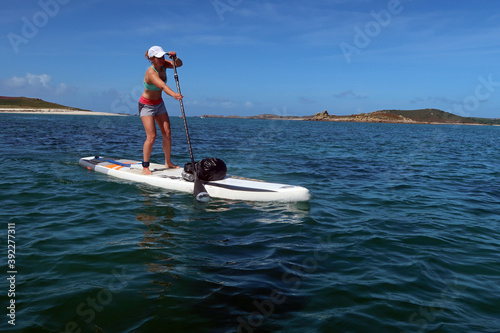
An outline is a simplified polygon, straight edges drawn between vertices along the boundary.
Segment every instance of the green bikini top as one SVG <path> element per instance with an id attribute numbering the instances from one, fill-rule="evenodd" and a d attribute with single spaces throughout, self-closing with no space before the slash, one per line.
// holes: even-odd
<path id="1" fill-rule="evenodd" d="M 144 87 L 146 90 L 155 91 L 161 91 L 161 89 L 157 87 L 153 84 L 149 84 L 145 82 L 144 83 Z M 166 69 L 167 68 L 163 67 L 162 68 L 165 72 L 165 83 L 167 82 Z M 158 72 L 154 66 L 151 66 L 154 70 L 157 74 Z"/>

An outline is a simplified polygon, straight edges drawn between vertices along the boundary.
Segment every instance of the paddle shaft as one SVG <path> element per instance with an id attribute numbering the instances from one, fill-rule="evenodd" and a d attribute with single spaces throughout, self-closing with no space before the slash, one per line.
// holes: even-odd
<path id="1" fill-rule="evenodd" d="M 190 138 L 184 108 L 183 103 L 183 99 L 179 100 L 185 130 L 189 151 L 191 160 L 193 167 L 194 168 L 195 168 L 195 164 L 192 150 Z M 178 93 L 181 94 L 180 84 L 179 81 L 175 62 L 177 58 L 178 57 L 174 56 L 172 61 L 174 73 L 174 77 L 176 82 L 177 90 Z"/>
<path id="2" fill-rule="evenodd" d="M 183 99 L 179 100 L 185 129 L 188 146 L 191 160 L 193 167 L 195 180 L 194 181 L 194 187 L 193 192 L 196 199 L 201 202 L 206 202 L 211 199 L 204 186 L 198 177 L 197 165 L 195 163 L 192 150 L 187 122 L 183 104 Z M 174 56 L 172 62 L 174 71 L 174 75 L 177 87 L 177 92 L 181 95 L 181 91 L 177 71 L 175 62 L 178 57 Z"/>

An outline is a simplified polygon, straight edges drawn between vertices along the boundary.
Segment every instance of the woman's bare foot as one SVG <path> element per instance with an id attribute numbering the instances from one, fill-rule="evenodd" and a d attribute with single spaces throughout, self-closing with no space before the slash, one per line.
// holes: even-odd
<path id="1" fill-rule="evenodd" d="M 179 166 L 172 163 L 172 162 L 168 162 L 165 164 L 166 168 L 171 168 L 175 169 L 180 168 Z"/>
<path id="2" fill-rule="evenodd" d="M 152 175 L 152 173 L 149 168 L 148 166 L 147 168 L 143 168 L 143 172 L 142 170 L 143 175 Z"/>

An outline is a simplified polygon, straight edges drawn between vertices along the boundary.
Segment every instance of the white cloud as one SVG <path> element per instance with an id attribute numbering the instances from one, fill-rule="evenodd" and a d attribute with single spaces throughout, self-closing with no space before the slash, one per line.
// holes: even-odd
<path id="1" fill-rule="evenodd" d="M 26 80 L 25 78 L 22 78 L 14 76 L 13 78 L 5 80 L 5 84 L 6 86 L 15 87 L 21 87 L 25 84 Z"/>
<path id="2" fill-rule="evenodd" d="M 18 87 L 22 88 L 31 87 L 43 87 L 47 88 L 49 83 L 50 83 L 51 79 L 50 75 L 44 74 L 39 75 L 35 75 L 28 72 L 24 77 L 19 77 L 15 76 L 9 79 L 6 79 L 5 82 L 6 85 L 12 87 Z"/>
<path id="3" fill-rule="evenodd" d="M 345 91 L 335 94 L 334 93 L 334 97 L 339 98 L 345 98 L 349 97 L 350 98 L 359 100 L 360 99 L 367 99 L 368 97 L 368 96 L 355 92 L 351 89 L 346 91 Z"/>
<path id="4" fill-rule="evenodd" d="M 63 94 L 67 92 L 67 91 L 71 89 L 64 83 L 62 83 L 55 87 L 55 93 L 58 94 Z"/>
<path id="5" fill-rule="evenodd" d="M 36 75 L 28 73 L 27 73 L 26 77 L 29 84 L 29 85 L 34 86 L 38 86 L 40 85 L 48 89 L 50 81 L 52 80 L 51 76 L 46 74 Z"/>
<path id="6" fill-rule="evenodd" d="M 49 74 L 38 74 L 26 73 L 24 77 L 14 76 L 0 81 L 0 87 L 10 94 L 21 95 L 33 94 L 54 95 L 60 95 L 73 93 L 76 89 L 67 85 L 66 83 L 60 83 L 56 85 L 51 84 L 52 78 Z"/>
<path id="7" fill-rule="evenodd" d="M 315 104 L 318 102 L 314 100 L 307 97 L 301 96 L 299 97 L 298 98 L 298 102 L 302 104 Z"/>

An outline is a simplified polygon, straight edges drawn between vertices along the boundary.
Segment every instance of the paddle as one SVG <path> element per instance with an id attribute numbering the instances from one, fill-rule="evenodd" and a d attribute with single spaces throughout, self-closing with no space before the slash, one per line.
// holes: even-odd
<path id="1" fill-rule="evenodd" d="M 191 160 L 193 166 L 194 174 L 194 196 L 198 201 L 203 202 L 208 202 L 210 199 L 210 197 L 201 181 L 198 177 L 198 173 L 197 166 L 195 163 L 192 150 L 191 145 L 188 128 L 183 104 L 183 99 L 179 100 L 182 114 L 189 151 Z M 172 63 L 173 65 L 174 75 L 177 87 L 177 93 L 181 94 L 180 86 L 177 71 L 175 62 L 177 57 L 173 55 L 172 59 L 173 59 Z"/>

